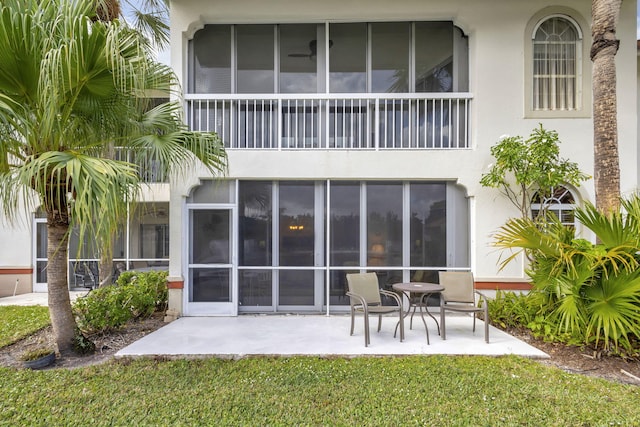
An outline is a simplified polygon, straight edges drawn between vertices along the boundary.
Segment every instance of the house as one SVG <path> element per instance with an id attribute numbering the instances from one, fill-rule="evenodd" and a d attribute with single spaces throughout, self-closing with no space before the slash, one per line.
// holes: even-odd
<path id="1" fill-rule="evenodd" d="M 448 2 L 359 0 L 310 2 L 289 0 L 180 0 L 171 3 L 171 63 L 182 84 L 186 123 L 194 130 L 217 131 L 227 147 L 230 167 L 225 179 L 214 179 L 203 169 L 149 190 L 151 219 L 135 216 L 123 234 L 119 260 L 136 269 L 136 262 L 169 265 L 170 309 L 181 315 L 235 315 L 243 313 L 332 313 L 348 310 L 345 273 L 355 271 L 375 271 L 382 286 L 415 278 L 435 282 L 439 270 L 473 270 L 479 287 L 515 289 L 527 285 L 523 258 L 499 270 L 500 253 L 491 244 L 491 234 L 518 211 L 495 190 L 480 187 L 479 179 L 493 161 L 488 149 L 504 134 L 527 136 L 539 123 L 560 133 L 562 156 L 577 162 L 587 174 L 593 171 L 590 40 L 591 2 L 579 1 L 452 0 Z M 624 1 L 618 31 L 621 46 L 617 56 L 620 166 L 623 195 L 638 188 L 636 3 Z M 1 231 L 2 240 L 21 236 L 19 251 L 1 248 L 0 284 L 13 287 L 15 274 L 37 290 L 44 259 L 39 257 L 39 221 L 36 215 L 31 231 Z M 595 200 L 592 180 L 577 188 L 565 188 L 556 208 L 569 213 L 573 205 Z M 94 262 L 89 254 L 74 258 L 75 262 Z"/>

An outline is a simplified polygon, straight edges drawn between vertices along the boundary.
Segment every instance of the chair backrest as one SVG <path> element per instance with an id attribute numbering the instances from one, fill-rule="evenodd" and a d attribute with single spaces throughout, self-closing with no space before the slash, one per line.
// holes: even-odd
<path id="1" fill-rule="evenodd" d="M 354 273 L 346 275 L 348 284 L 349 291 L 364 298 L 368 305 L 375 304 L 381 304 L 381 300 L 377 275 L 374 273 Z M 360 303 L 357 301 L 353 301 L 351 302 Z"/>
<path id="2" fill-rule="evenodd" d="M 475 303 L 474 292 L 474 280 L 471 272 L 439 272 L 439 282 L 445 289 L 441 294 L 446 302 L 450 302 L 471 303 Z"/>

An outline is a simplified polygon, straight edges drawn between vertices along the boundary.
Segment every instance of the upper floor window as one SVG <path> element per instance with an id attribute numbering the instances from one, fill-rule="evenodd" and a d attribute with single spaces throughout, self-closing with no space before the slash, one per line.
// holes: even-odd
<path id="1" fill-rule="evenodd" d="M 561 15 L 555 15 L 544 18 L 534 29 L 532 40 L 533 67 L 532 76 L 532 110 L 537 111 L 573 111 L 581 108 L 581 68 L 582 34 L 579 27 L 575 21 L 567 16 Z"/>
<path id="2" fill-rule="evenodd" d="M 316 24 L 266 24 L 208 25 L 196 32 L 189 44 L 188 91 L 192 93 L 365 93 L 460 92 L 468 91 L 468 45 L 466 35 L 450 21 L 431 22 L 332 23 Z"/>

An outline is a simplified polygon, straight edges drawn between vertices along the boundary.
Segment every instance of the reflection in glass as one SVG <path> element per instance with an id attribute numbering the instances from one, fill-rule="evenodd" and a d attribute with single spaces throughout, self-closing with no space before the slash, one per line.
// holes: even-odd
<path id="1" fill-rule="evenodd" d="M 272 272 L 268 270 L 241 270 L 238 272 L 239 288 L 239 297 L 240 305 L 245 307 L 252 306 L 272 306 Z"/>
<path id="2" fill-rule="evenodd" d="M 333 43 L 330 52 L 330 92 L 335 93 L 361 93 L 366 92 L 366 63 L 367 41 L 367 25 L 364 23 L 351 23 L 347 24 L 331 24 L 330 29 L 330 38 Z"/>
<path id="3" fill-rule="evenodd" d="M 230 212 L 225 210 L 194 210 L 192 213 L 192 223 L 190 263 L 195 264 L 228 264 L 230 261 L 229 220 Z"/>
<path id="4" fill-rule="evenodd" d="M 377 93 L 394 92 L 407 93 L 409 88 L 408 77 L 410 48 L 410 23 L 371 23 L 372 48 L 372 61 L 371 91 Z"/>
<path id="5" fill-rule="evenodd" d="M 274 93 L 274 30 L 272 25 L 236 25 L 236 32 L 237 58 L 237 93 Z"/>
<path id="6" fill-rule="evenodd" d="M 240 182 L 239 196 L 240 200 L 239 211 L 239 266 L 268 266 L 272 264 L 272 184 L 268 182 Z"/>
<path id="7" fill-rule="evenodd" d="M 314 271 L 308 270 L 283 270 L 279 272 L 279 290 L 278 297 L 280 306 L 286 305 L 301 306 L 314 306 Z"/>
<path id="8" fill-rule="evenodd" d="M 317 30 L 317 25 L 313 24 L 289 24 L 285 25 L 280 25 L 280 58 L 279 93 L 312 93 L 317 92 L 317 57 L 318 53 Z"/>
<path id="9" fill-rule="evenodd" d="M 231 302 L 231 289 L 229 269 L 215 268 L 209 269 L 191 269 L 191 285 L 190 302 Z"/>
<path id="10" fill-rule="evenodd" d="M 339 182 L 331 184 L 331 193 L 330 229 L 331 231 L 330 248 L 331 266 L 359 266 L 360 256 L 360 184 L 353 182 Z"/>
<path id="11" fill-rule="evenodd" d="M 279 219 L 280 239 L 279 243 L 280 259 L 280 266 L 313 266 L 314 260 L 314 183 L 281 183 L 279 190 L 279 208 L 280 212 Z"/>
<path id="12" fill-rule="evenodd" d="M 415 26 L 415 38 L 416 42 L 415 53 L 415 69 L 416 79 L 415 88 L 416 92 L 451 92 L 453 87 L 453 26 L 451 22 L 417 22 Z"/>
<path id="13" fill-rule="evenodd" d="M 446 265 L 446 183 L 412 183 L 410 187 L 410 209 L 411 213 L 410 224 L 410 233 L 411 237 L 410 248 L 411 265 L 418 267 L 433 267 Z"/>
<path id="14" fill-rule="evenodd" d="M 402 266 L 402 183 L 373 183 L 367 185 L 367 245 L 368 255 L 367 266 Z"/>
<path id="15" fill-rule="evenodd" d="M 47 244 L 48 246 L 47 233 L 48 231 L 47 224 L 42 222 L 38 222 L 36 226 L 37 227 L 36 256 L 38 258 L 47 258 Z"/>
<path id="16" fill-rule="evenodd" d="M 36 264 L 36 282 L 39 283 L 47 283 L 47 272 L 46 268 L 48 263 L 47 261 L 37 261 Z"/>
<path id="17" fill-rule="evenodd" d="M 330 305 L 337 305 L 348 306 L 350 302 L 349 297 L 345 294 L 348 290 L 348 286 L 346 278 L 346 274 L 361 272 L 357 268 L 350 270 L 336 270 L 330 271 L 330 278 L 329 301 Z M 325 290 L 325 296 L 326 294 L 326 288 Z"/>
<path id="18" fill-rule="evenodd" d="M 98 287 L 99 283 L 99 278 L 98 261 L 76 261 L 70 260 L 68 273 L 69 279 L 69 286 L 75 288 L 90 288 L 92 289 Z"/>
<path id="19" fill-rule="evenodd" d="M 137 268 L 144 268 L 149 267 L 148 260 L 153 259 L 169 259 L 169 205 L 166 201 L 158 203 L 142 203 L 135 205 L 135 209 L 130 214 L 131 226 L 130 224 L 129 249 L 129 257 L 135 259 L 146 259 L 147 261 L 138 260 L 131 266 Z M 118 239 L 118 244 L 114 249 L 114 256 L 119 257 L 123 257 L 124 244 L 123 239 Z"/>
<path id="20" fill-rule="evenodd" d="M 191 68 L 193 73 L 190 80 L 192 93 L 231 93 L 231 27 L 228 25 L 208 25 L 196 32 L 189 45 L 192 50 L 193 64 Z"/>

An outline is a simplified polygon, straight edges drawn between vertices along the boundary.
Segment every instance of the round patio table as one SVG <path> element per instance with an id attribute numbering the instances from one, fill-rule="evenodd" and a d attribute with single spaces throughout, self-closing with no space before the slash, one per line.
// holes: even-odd
<path id="1" fill-rule="evenodd" d="M 421 317 L 425 328 L 427 338 L 427 342 L 429 345 L 429 333 L 425 318 L 424 317 L 423 307 L 426 312 L 436 323 L 438 330 L 438 334 L 440 334 L 439 325 L 436 319 L 429 311 L 426 301 L 430 295 L 442 292 L 444 289 L 443 285 L 433 283 L 423 282 L 411 282 L 407 283 L 397 283 L 392 285 L 393 289 L 406 295 L 409 302 L 409 308 L 404 316 L 405 318 L 413 307 L 413 313 L 415 313 L 416 308 L 419 308 Z M 411 294 L 418 294 L 420 298 L 412 298 Z M 410 323 L 410 330 L 412 326 Z"/>

